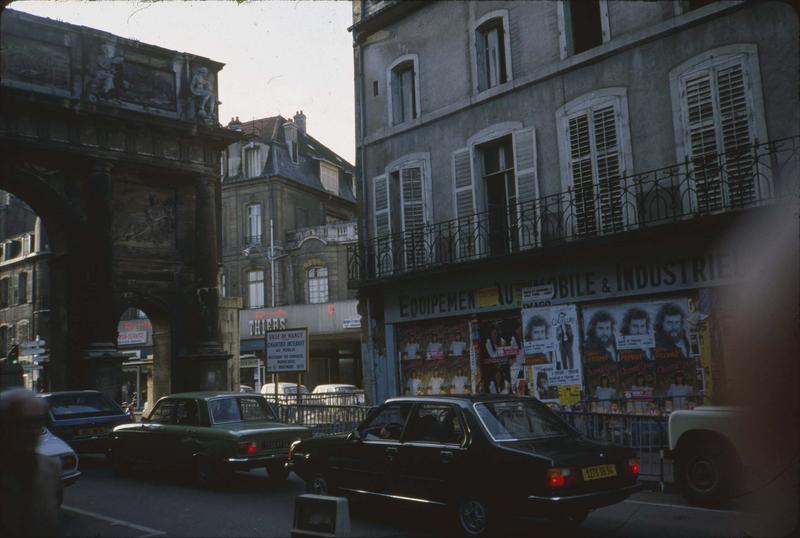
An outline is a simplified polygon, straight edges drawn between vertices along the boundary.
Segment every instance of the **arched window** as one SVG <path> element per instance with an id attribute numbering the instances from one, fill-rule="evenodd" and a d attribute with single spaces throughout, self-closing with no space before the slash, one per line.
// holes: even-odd
<path id="1" fill-rule="evenodd" d="M 307 303 L 312 304 L 324 303 L 328 301 L 328 271 L 327 267 L 313 267 L 307 270 L 306 287 L 306 297 Z"/>

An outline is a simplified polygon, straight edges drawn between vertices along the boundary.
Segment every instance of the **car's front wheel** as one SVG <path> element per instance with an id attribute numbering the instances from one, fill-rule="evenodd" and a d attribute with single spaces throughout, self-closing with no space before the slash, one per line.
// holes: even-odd
<path id="1" fill-rule="evenodd" d="M 286 481 L 289 475 L 289 471 L 286 467 L 284 463 L 280 461 L 272 462 L 266 464 L 266 470 L 270 479 L 271 480 L 277 483 L 282 483 Z"/>
<path id="2" fill-rule="evenodd" d="M 683 448 L 676 459 L 676 479 L 680 486 L 684 496 L 690 504 L 708 507 L 717 507 L 724 503 L 730 495 L 734 480 L 734 475 L 736 470 L 735 459 L 732 455 L 730 449 L 723 443 L 715 439 L 705 439 Z"/>

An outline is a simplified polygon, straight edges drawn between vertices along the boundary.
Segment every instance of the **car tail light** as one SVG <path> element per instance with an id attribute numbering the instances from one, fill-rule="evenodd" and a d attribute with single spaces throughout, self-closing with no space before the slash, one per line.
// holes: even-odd
<path id="1" fill-rule="evenodd" d="M 245 454 L 249 455 L 253 454 L 257 452 L 257 446 L 255 442 L 240 442 L 239 445 L 239 454 Z"/>
<path id="2" fill-rule="evenodd" d="M 640 471 L 640 464 L 639 459 L 629 459 L 628 462 L 628 468 L 630 473 L 634 476 L 638 476 Z"/>
<path id="3" fill-rule="evenodd" d="M 575 483 L 577 479 L 576 474 L 576 470 L 573 468 L 563 467 L 565 468 L 552 468 L 547 470 L 547 482 L 549 487 L 554 488 L 561 488 Z"/>

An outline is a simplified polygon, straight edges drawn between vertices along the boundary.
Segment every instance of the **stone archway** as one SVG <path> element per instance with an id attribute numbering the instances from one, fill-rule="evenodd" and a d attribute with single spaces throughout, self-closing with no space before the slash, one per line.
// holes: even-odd
<path id="1" fill-rule="evenodd" d="M 223 65 L 211 60 L 113 36 L 105 33 L 5 9 L 2 19 L 2 109 L 0 113 L 0 149 L 5 157 L 0 165 L 0 187 L 22 198 L 43 218 L 51 241 L 50 292 L 52 389 L 101 388 L 117 399 L 114 377 L 121 368 L 121 358 L 116 345 L 116 311 L 132 297 L 151 299 L 150 310 L 165 323 L 159 337 L 168 360 L 168 380 L 160 379 L 159 390 L 170 391 L 199 388 L 204 371 L 227 363 L 218 327 L 219 197 L 218 171 L 220 150 L 239 138 L 239 134 L 220 127 L 216 118 L 217 76 Z"/>

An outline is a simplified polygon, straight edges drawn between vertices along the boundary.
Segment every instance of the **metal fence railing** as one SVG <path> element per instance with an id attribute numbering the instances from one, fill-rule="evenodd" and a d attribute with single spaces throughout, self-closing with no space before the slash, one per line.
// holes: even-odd
<path id="1" fill-rule="evenodd" d="M 365 419 L 372 407 L 364 405 L 331 405 L 320 403 L 304 403 L 296 404 L 286 403 L 277 405 L 280 420 L 285 423 L 303 425 L 311 429 L 314 437 L 337 435 L 349 433 Z"/>
<path id="2" fill-rule="evenodd" d="M 268 393 L 263 395 L 269 402 L 281 405 L 318 405 L 341 406 L 358 406 L 365 405 L 366 399 L 364 391 L 360 389 L 352 392 L 303 393 L 298 396 L 296 393 L 280 394 Z"/>

